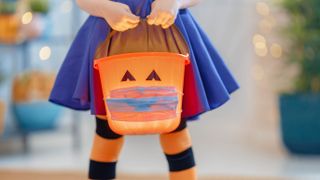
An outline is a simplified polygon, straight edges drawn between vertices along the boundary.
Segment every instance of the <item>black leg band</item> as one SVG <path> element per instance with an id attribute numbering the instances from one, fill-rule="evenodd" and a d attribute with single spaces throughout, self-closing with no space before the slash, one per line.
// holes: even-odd
<path id="1" fill-rule="evenodd" d="M 109 125 L 107 120 L 101 119 L 100 120 L 97 116 L 96 119 L 96 133 L 100 136 L 107 139 L 117 139 L 122 137 L 123 136 L 116 133 L 113 131 L 112 130 Z"/>
<path id="2" fill-rule="evenodd" d="M 99 162 L 91 160 L 90 159 L 89 174 L 89 179 L 100 180 L 104 180 L 115 179 L 116 175 L 116 162 L 106 162 L 108 163 L 103 162 Z"/>
<path id="3" fill-rule="evenodd" d="M 178 132 L 179 132 L 185 129 L 187 126 L 186 120 L 182 119 L 181 120 L 179 126 L 173 131 L 167 134 Z"/>
<path id="4" fill-rule="evenodd" d="M 192 148 L 193 147 L 191 147 L 186 150 L 180 153 L 173 155 L 171 155 L 165 154 L 169 165 L 169 168 L 170 172 L 182 171 L 183 170 L 189 169 L 195 166 L 195 162 L 193 153 Z"/>

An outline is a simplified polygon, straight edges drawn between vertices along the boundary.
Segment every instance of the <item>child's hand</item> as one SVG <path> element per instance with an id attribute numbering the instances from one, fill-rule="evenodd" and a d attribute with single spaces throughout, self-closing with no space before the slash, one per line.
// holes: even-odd
<path id="1" fill-rule="evenodd" d="M 140 17 L 137 16 L 132 13 L 129 7 L 125 4 L 120 3 L 111 1 L 107 1 L 106 7 L 102 14 L 103 17 L 111 27 L 113 29 L 117 31 L 121 31 L 121 32 L 134 28 L 138 25 L 140 21 Z"/>
<path id="2" fill-rule="evenodd" d="M 180 0 L 155 0 L 152 4 L 151 10 L 151 14 L 147 17 L 147 21 L 149 25 L 161 25 L 163 29 L 164 28 L 167 28 L 171 26 L 174 22 L 177 16 L 178 12 L 180 8 Z"/>

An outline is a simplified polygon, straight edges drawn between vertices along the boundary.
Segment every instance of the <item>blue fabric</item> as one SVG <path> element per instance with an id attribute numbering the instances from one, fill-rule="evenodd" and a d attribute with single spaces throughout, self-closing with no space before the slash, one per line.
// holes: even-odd
<path id="1" fill-rule="evenodd" d="M 176 110 L 176 109 L 178 102 L 178 97 L 176 96 L 163 96 L 159 97 L 141 98 L 113 98 L 107 99 L 107 102 L 109 106 L 110 111 L 119 112 L 133 112 L 131 111 L 140 112 L 148 112 L 163 111 Z"/>
<path id="2" fill-rule="evenodd" d="M 190 49 L 190 54 L 194 84 L 188 85 L 187 90 L 190 95 L 184 97 L 183 118 L 190 120 L 197 119 L 200 114 L 216 108 L 220 106 L 230 99 L 230 94 L 239 88 L 239 86 L 219 55 L 202 29 L 194 19 L 188 9 L 182 9 L 179 13 L 175 23 L 185 39 Z M 110 31 L 110 28 L 104 19 L 92 16 L 89 17 L 79 31 L 61 67 L 49 99 L 52 102 L 77 110 L 87 110 L 91 109 L 91 113 L 95 115 L 93 83 L 93 65 L 94 55 L 98 45 L 105 40 Z M 132 12 L 141 17 L 144 18 L 149 14 L 152 0 L 115 0 L 130 6 Z"/>

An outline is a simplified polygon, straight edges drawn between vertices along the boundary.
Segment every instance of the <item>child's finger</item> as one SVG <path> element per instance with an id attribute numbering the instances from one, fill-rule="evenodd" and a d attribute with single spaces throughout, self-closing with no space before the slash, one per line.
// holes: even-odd
<path id="1" fill-rule="evenodd" d="M 138 25 L 138 24 L 134 26 L 131 26 L 127 29 L 130 30 L 128 29 L 133 29 L 137 27 Z"/>
<path id="2" fill-rule="evenodd" d="M 138 26 L 139 23 L 135 23 L 127 22 L 126 25 L 128 28 L 128 29 L 132 29 Z"/>
<path id="3" fill-rule="evenodd" d="M 126 30 L 131 29 L 132 29 L 138 25 L 139 24 L 134 24 L 127 22 L 123 24 L 123 27 L 127 28 L 126 29 Z"/>
<path id="4" fill-rule="evenodd" d="M 133 23 L 129 21 L 126 21 L 124 24 L 129 28 L 131 28 L 136 27 L 139 23 L 140 22 L 136 23 Z"/>
<path id="5" fill-rule="evenodd" d="M 128 22 L 136 24 L 140 22 L 140 17 L 130 13 L 128 13 L 125 19 L 127 20 L 125 21 L 129 21 Z"/>
<path id="6" fill-rule="evenodd" d="M 175 18 L 171 18 L 161 27 L 165 29 L 166 29 L 170 27 L 170 26 L 174 24 L 175 20 Z"/>
<path id="7" fill-rule="evenodd" d="M 117 25 L 112 28 L 115 30 L 121 32 L 126 31 L 128 28 L 123 25 Z"/>
<path id="8" fill-rule="evenodd" d="M 123 27 L 127 29 L 125 30 L 132 29 L 138 26 L 139 23 L 132 23 L 128 21 L 127 21 L 123 23 Z"/>
<path id="9" fill-rule="evenodd" d="M 156 20 L 157 15 L 156 14 L 155 12 L 151 12 L 151 13 L 147 18 L 147 23 L 150 25 L 154 25 Z"/>
<path id="10" fill-rule="evenodd" d="M 164 15 L 162 20 L 160 24 L 162 27 L 168 23 L 168 21 L 173 17 L 169 15 Z"/>
<path id="11" fill-rule="evenodd" d="M 157 25 L 162 25 L 166 19 L 166 15 L 164 14 L 160 14 L 156 19 L 154 24 Z"/>

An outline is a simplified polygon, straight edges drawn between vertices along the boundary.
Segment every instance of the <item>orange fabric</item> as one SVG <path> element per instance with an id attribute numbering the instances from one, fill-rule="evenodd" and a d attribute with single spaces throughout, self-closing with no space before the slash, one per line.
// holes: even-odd
<path id="1" fill-rule="evenodd" d="M 107 139 L 105 139 L 97 135 L 95 135 L 93 145 L 91 152 L 91 157 L 90 155 L 91 160 L 97 161 L 100 162 L 113 162 L 117 161 L 124 142 L 124 138 L 122 137 L 118 139 L 113 140 Z"/>
<path id="2" fill-rule="evenodd" d="M 197 180 L 197 176 L 196 167 L 193 167 L 193 168 L 182 171 L 176 172 L 170 172 L 169 176 L 170 180 Z"/>
<path id="3" fill-rule="evenodd" d="M 188 129 L 186 128 L 183 130 L 178 132 L 167 134 L 161 134 L 160 136 L 160 140 L 162 148 L 165 153 L 170 155 L 173 154 L 177 154 L 183 151 L 192 146 L 192 143 L 190 134 Z"/>

